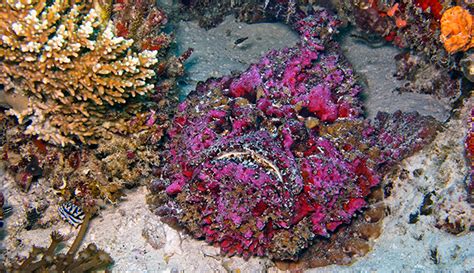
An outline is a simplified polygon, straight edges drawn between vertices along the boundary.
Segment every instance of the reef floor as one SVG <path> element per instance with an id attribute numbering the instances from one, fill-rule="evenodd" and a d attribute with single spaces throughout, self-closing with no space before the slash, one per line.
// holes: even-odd
<path id="1" fill-rule="evenodd" d="M 465 221 L 471 220 L 470 207 L 463 197 L 465 184 L 469 174 L 469 169 L 464 158 L 464 141 L 467 131 L 466 124 L 472 101 L 468 101 L 446 125 L 445 130 L 438 135 L 433 143 L 415 155 L 403 161 L 400 167 L 385 177 L 383 183 L 391 188 L 390 195 L 384 200 L 388 208 L 381 236 L 375 240 L 372 251 L 349 266 L 334 266 L 312 269 L 311 272 L 338 271 L 395 271 L 408 270 L 433 271 L 437 270 L 470 271 L 474 269 L 474 234 L 470 232 L 453 235 L 437 227 L 443 224 L 441 220 L 449 216 Z M 238 257 L 223 257 L 219 255 L 219 250 L 171 228 L 150 212 L 145 202 L 146 188 L 140 187 L 127 192 L 125 200 L 114 206 L 110 205 L 93 219 L 84 243 L 93 242 L 111 254 L 115 262 L 112 272 L 239 272 L 279 272 L 271 260 L 255 258 L 246 261 Z M 192 46 L 195 50 L 188 64 L 187 76 L 181 84 L 183 96 L 192 90 L 197 82 L 212 76 L 216 77 L 244 69 L 269 49 L 294 45 L 298 38 L 285 24 L 271 23 L 249 25 L 236 22 L 229 16 L 221 25 L 208 31 L 199 28 L 196 22 L 183 22 L 178 25 L 177 40 L 181 51 Z M 367 98 L 365 103 L 369 119 L 379 111 L 418 111 L 424 115 L 431 115 L 441 121 L 446 121 L 450 113 L 439 102 L 427 95 L 415 94 L 400 94 L 391 91 L 399 84 L 392 76 L 395 70 L 393 58 L 399 51 L 389 46 L 373 48 L 352 38 L 349 32 L 340 35 L 344 52 L 366 85 Z M 28 196 L 42 193 L 41 181 L 33 186 L 28 194 L 18 192 L 10 176 L 0 174 L 0 184 L 8 194 L 7 203 L 15 209 L 6 222 L 7 227 L 3 243 L 9 257 L 17 255 L 27 255 L 33 244 L 40 246 L 48 246 L 51 230 L 56 230 L 72 238 L 78 230 L 63 222 L 46 229 L 27 230 L 16 224 L 24 214 L 25 202 L 29 202 Z M 435 196 L 433 212 L 425 215 L 417 215 L 427 194 Z M 57 206 L 51 206 L 43 217 L 48 218 L 57 212 Z M 248 37 L 243 43 L 236 46 L 235 40 Z"/>

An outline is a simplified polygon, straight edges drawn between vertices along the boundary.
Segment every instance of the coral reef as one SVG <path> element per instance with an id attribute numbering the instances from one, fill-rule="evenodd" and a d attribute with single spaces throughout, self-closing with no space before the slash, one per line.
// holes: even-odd
<path id="1" fill-rule="evenodd" d="M 240 20 L 248 22 L 258 22 L 268 20 L 283 20 L 288 22 L 303 14 L 308 14 L 318 5 L 334 8 L 343 22 L 355 25 L 359 30 L 358 36 L 361 40 L 375 46 L 383 45 L 386 41 L 406 50 L 397 61 L 399 68 L 396 77 L 405 83 L 398 91 L 431 94 L 448 105 L 460 97 L 462 93 L 460 89 L 462 76 L 459 72 L 459 56 L 454 56 L 444 49 L 442 39 L 441 20 L 443 12 L 453 5 L 450 1 L 425 1 L 411 0 L 389 1 L 340 1 L 336 0 L 328 1 L 315 1 L 295 0 L 293 1 L 218 1 L 214 3 L 210 1 L 181 1 L 186 10 L 195 15 L 203 26 L 210 27 L 221 21 L 222 17 L 227 14 L 232 13 Z M 465 8 L 465 12 L 469 13 L 467 3 L 457 3 Z M 246 12 L 247 8 L 255 12 Z M 249 14 L 253 16 L 245 16 Z"/>
<path id="2" fill-rule="evenodd" d="M 397 70 L 395 77 L 402 82 L 401 87 L 397 88 L 397 91 L 402 92 L 412 92 L 432 95 L 440 99 L 446 99 L 449 101 L 453 101 L 458 98 L 461 94 L 460 90 L 461 86 L 461 81 L 459 76 L 453 78 L 451 71 L 445 68 L 434 65 L 421 56 L 407 51 L 399 54 L 395 58 L 397 66 Z"/>
<path id="3" fill-rule="evenodd" d="M 167 52 L 162 50 L 168 48 L 173 38 L 168 34 L 164 33 L 162 30 L 168 21 L 167 16 L 164 11 L 158 8 L 155 3 L 157 1 L 147 0 L 141 0 L 137 1 L 129 0 L 120 0 L 115 2 L 113 8 L 113 15 L 112 19 L 115 25 L 117 31 L 117 35 L 134 41 L 134 45 L 137 50 L 156 50 L 160 53 Z"/>
<path id="4" fill-rule="evenodd" d="M 84 221 L 74 241 L 66 253 L 56 253 L 59 246 L 66 238 L 57 232 L 51 233 L 51 242 L 48 248 L 34 246 L 28 257 L 20 262 L 7 265 L 7 272 L 87 272 L 101 269 L 113 263 L 113 261 L 109 254 L 102 250 L 98 249 L 96 245 L 92 243 L 88 245 L 78 253 L 79 248 L 87 230 L 92 213 L 88 211 L 85 216 Z"/>
<path id="5" fill-rule="evenodd" d="M 115 203 L 121 198 L 123 189 L 134 187 L 154 173 L 158 163 L 157 146 L 166 129 L 173 109 L 177 104 L 177 96 L 173 91 L 176 85 L 176 78 L 184 73 L 183 63 L 192 51 L 187 51 L 181 56 L 170 56 L 166 54 L 172 37 L 162 32 L 167 16 L 151 1 L 119 1 L 112 7 L 111 1 L 75 2 L 53 1 L 49 3 L 35 1 L 29 4 L 15 6 L 11 3 L 2 4 L 3 16 L 8 19 L 2 27 L 5 34 L 18 35 L 12 38 L 4 37 L 12 42 L 17 38 L 18 47 L 32 39 L 38 39 L 38 53 L 28 52 L 14 60 L 2 60 L 0 69 L 11 69 L 10 74 L 1 75 L 5 81 L 11 81 L 0 92 L 0 100 L 10 114 L 21 108 L 35 113 L 25 115 L 23 122 L 6 116 L 2 108 L 0 133 L 2 158 L 9 174 L 13 176 L 20 189 L 27 192 L 33 183 L 38 181 L 47 185 L 65 201 L 71 200 L 81 205 L 102 204 L 106 201 Z M 19 62 L 29 54 L 38 58 L 45 54 L 44 62 L 30 60 L 38 67 Z M 23 49 L 10 49 L 1 51 L 1 58 L 11 58 Z M 62 42 L 50 54 L 45 48 L 49 48 L 54 39 Z M 9 23 L 23 26 L 22 35 L 16 34 Z M 46 115 L 40 121 L 33 115 L 39 111 Z M 38 121 L 45 126 L 40 130 L 33 130 Z M 121 25 L 123 38 L 114 33 Z M 56 59 L 62 56 L 70 58 L 67 63 Z M 44 29 L 33 29 L 41 22 L 45 24 Z M 55 146 L 68 143 L 76 143 L 65 147 Z M 77 132 L 76 126 L 83 128 Z M 39 77 L 42 82 L 35 83 Z M 46 113 L 42 107 L 48 107 Z M 30 84 L 34 89 L 25 86 Z"/>
<path id="6" fill-rule="evenodd" d="M 164 41 L 159 51 L 141 50 L 141 41 L 148 39 L 157 46 L 158 38 L 171 37 L 161 33 L 161 25 L 145 25 L 135 37 L 145 39 L 138 42 L 118 36 L 114 32 L 114 24 L 120 22 L 124 24 L 137 18 L 123 15 L 136 1 L 127 2 L 124 11 L 110 11 L 99 5 L 81 1 L 35 1 L 30 5 L 12 7 L 17 10 L 10 15 L 4 9 L 13 9 L 10 4 L 0 4 L 1 16 L 14 16 L 10 20 L 20 20 L 25 27 L 25 31 L 34 31 L 34 23 L 45 22 L 45 29 L 38 29 L 36 36 L 18 37 L 18 43 L 38 38 L 46 47 L 50 41 L 64 39 L 43 63 L 37 60 L 24 61 L 28 55 L 38 57 L 48 52 L 41 48 L 39 53 L 27 52 L 14 60 L 2 59 L 15 51 L 5 49 L 0 40 L 0 69 L 11 69 L 9 73 L 0 75 L 0 103 L 2 107 L 0 114 L 0 141 L 1 167 L 6 169 L 5 178 L 14 182 L 17 197 L 16 220 L 9 223 L 7 232 L 11 235 L 41 228 L 49 228 L 58 223 L 60 217 L 76 225 L 85 220 L 77 208 L 84 207 L 97 209 L 104 208 L 106 204 L 119 202 L 124 194 L 124 189 L 135 187 L 157 173 L 155 164 L 159 164 L 158 143 L 166 130 L 173 107 L 177 104 L 177 97 L 172 91 L 176 84 L 176 77 L 183 74 L 183 64 L 190 52 L 180 57 L 166 56 L 169 40 Z M 9 272 L 21 271 L 82 272 L 101 268 L 111 262 L 110 256 L 91 243 L 74 258 L 78 246 L 67 254 L 50 255 L 64 238 L 54 232 L 51 245 L 48 249 L 34 248 L 29 259 L 16 265 L 11 265 Z M 23 121 L 7 114 L 20 109 L 28 112 Z M 1 17 L 0 30 L 10 31 L 11 26 Z M 22 242 L 13 240 L 9 247 L 14 248 L 25 246 Z M 69 64 L 56 59 L 61 55 L 70 56 Z M 155 10 L 156 5 L 138 6 L 143 10 Z M 111 71 L 96 70 L 91 62 Z M 37 111 L 44 113 L 42 121 L 36 119 Z M 35 124 L 45 126 L 31 134 Z M 114 93 L 103 86 L 121 89 Z M 32 4 L 40 10 L 28 11 Z M 63 97 L 54 97 L 57 92 L 63 93 Z M 58 146 L 70 143 L 78 145 Z M 10 261 L 18 260 L 10 255 Z M 46 81 L 37 83 L 38 78 Z M 115 21 L 109 21 L 111 15 Z"/>
<path id="7" fill-rule="evenodd" d="M 448 105 L 460 98 L 469 87 L 461 86 L 462 76 L 460 69 L 460 63 L 461 56 L 453 53 L 464 47 L 469 47 L 467 42 L 470 38 L 471 27 L 467 25 L 471 17 L 470 13 L 471 7 L 461 1 L 457 1 L 459 6 L 454 7 L 452 1 L 437 0 L 429 1 L 408 0 L 390 1 L 333 1 L 338 11 L 338 15 L 358 28 L 362 37 L 378 37 L 399 47 L 404 50 L 397 59 L 398 70 L 396 75 L 397 79 L 404 81 L 403 86 L 398 91 L 428 94 L 432 94 Z M 457 50 L 452 46 L 458 46 Z M 464 12 L 453 12 L 460 10 Z"/>
<path id="8" fill-rule="evenodd" d="M 438 0 L 428 1 L 408 0 L 386 1 L 365 1 L 352 0 L 350 1 L 333 1 L 338 11 L 338 15 L 347 21 L 353 24 L 365 32 L 378 34 L 386 40 L 402 48 L 408 48 L 431 55 L 439 54 L 442 47 L 439 37 L 439 21 L 444 10 L 451 5 L 449 1 Z M 441 60 L 447 58 L 446 54 L 442 54 L 436 58 Z"/>
<path id="9" fill-rule="evenodd" d="M 149 97 L 159 105 L 152 110 L 164 113 L 169 111 L 170 101 L 175 107 L 176 98 L 173 90 L 176 86 L 176 79 L 184 74 L 184 63 L 187 59 L 192 51 L 185 51 L 181 56 L 177 57 L 169 54 L 169 50 L 174 41 L 173 34 L 165 32 L 165 28 L 168 22 L 168 17 L 160 7 L 158 7 L 156 1 L 146 0 L 114 0 L 111 18 L 116 30 L 117 36 L 133 40 L 133 48 L 137 51 L 150 50 L 157 51 L 158 63 L 154 68 L 156 75 L 152 82 L 155 86 L 155 92 Z M 164 99 L 168 100 L 167 103 Z"/>
<path id="10" fill-rule="evenodd" d="M 128 133 L 132 130 L 137 131 L 145 126 L 129 126 L 130 120 L 143 110 L 138 96 L 148 94 L 153 90 L 154 86 L 150 81 L 155 74 L 154 65 L 158 62 L 155 51 L 145 50 L 139 53 L 131 49 L 133 41 L 116 36 L 114 24 L 108 20 L 103 18 L 100 4 L 95 9 L 92 3 L 80 1 L 53 1 L 49 3 L 42 1 L 8 1 L 0 4 L 0 33 L 2 37 L 0 44 L 0 83 L 3 87 L 1 100 L 12 108 L 7 112 L 16 116 L 26 127 L 25 134 L 36 135 L 41 139 L 56 144 L 63 145 L 79 141 L 89 143 L 101 137 L 110 138 L 112 133 Z"/>
<path id="11" fill-rule="evenodd" d="M 208 29 L 213 27 L 222 22 L 224 17 L 230 14 L 234 14 L 237 19 L 243 22 L 252 23 L 271 21 L 277 18 L 288 20 L 300 10 L 304 10 L 307 5 L 315 1 L 308 0 L 280 0 L 276 1 L 258 0 L 243 1 L 225 0 L 180 0 L 181 8 L 185 13 L 180 15 L 186 19 L 195 19 L 199 20 L 199 25 L 204 28 Z"/>
<path id="12" fill-rule="evenodd" d="M 276 260 L 294 260 L 318 238 L 328 238 L 351 221 L 356 214 L 368 206 L 367 199 L 383 174 L 399 161 L 432 140 L 439 125 L 432 119 L 412 113 L 379 114 L 372 124 L 364 120 L 360 97 L 361 87 L 356 84 L 352 70 L 332 38 L 340 24 L 323 9 L 316 9 L 313 15 L 292 23 L 302 38 L 297 47 L 271 51 L 241 74 L 206 81 L 200 84 L 180 106 L 168 134 L 169 139 L 162 157 L 161 177 L 152 181 L 149 187 L 152 193 L 148 200 L 153 210 L 166 221 L 183 226 L 195 237 L 217 246 L 227 255 L 266 256 Z"/>
<path id="13" fill-rule="evenodd" d="M 66 149 L 52 145 L 26 135 L 21 131 L 21 127 L 13 127 L 7 131 L 5 137 L 7 141 L 0 149 L 7 173 L 13 176 L 18 187 L 27 193 L 33 183 L 42 183 L 53 191 L 65 201 L 72 200 L 80 204 L 90 206 L 107 202 L 116 203 L 123 194 L 123 188 L 131 188 L 140 184 L 156 172 L 156 167 L 159 162 L 158 149 L 157 145 L 164 133 L 168 116 L 155 113 L 150 113 L 142 118 L 148 120 L 153 119 L 157 124 L 150 125 L 148 129 L 132 135 L 124 136 L 115 136 L 110 140 L 100 140 L 97 148 L 93 149 L 75 147 Z"/>

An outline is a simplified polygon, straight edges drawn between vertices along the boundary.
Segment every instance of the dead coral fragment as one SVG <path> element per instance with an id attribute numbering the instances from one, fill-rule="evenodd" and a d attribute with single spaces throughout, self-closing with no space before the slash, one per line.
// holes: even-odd
<path id="1" fill-rule="evenodd" d="M 441 40 L 444 44 L 445 49 L 450 53 L 454 53 L 460 51 L 465 51 L 474 46 L 474 37 L 473 16 L 466 10 L 459 6 L 455 6 L 455 7 L 448 9 L 443 15 L 441 19 Z"/>
<path id="2" fill-rule="evenodd" d="M 80 229 L 78 234 L 67 253 L 55 254 L 60 243 L 64 241 L 64 237 L 56 231 L 51 234 L 51 242 L 49 248 L 38 247 L 34 246 L 28 258 L 19 264 L 15 264 L 7 268 L 7 272 L 87 272 L 103 268 L 111 264 L 113 261 L 109 254 L 102 250 L 98 249 L 96 245 L 92 243 L 78 253 L 77 257 L 75 257 L 81 243 L 87 230 L 92 213 L 88 211 L 85 217 L 84 222 Z"/>
<path id="3" fill-rule="evenodd" d="M 104 21 L 90 3 L 81 4 L 82 1 L 54 1 L 50 4 L 38 0 L 28 1 L 3 1 L 0 7 L 0 83 L 4 88 L 2 98 L 11 106 L 9 113 L 18 117 L 20 123 L 27 119 L 30 123 L 25 130 L 27 134 L 37 135 L 41 139 L 63 145 L 75 142 L 73 138 L 78 138 L 83 143 L 95 137 L 107 136 L 112 132 L 123 132 L 124 119 L 119 111 L 114 110 L 109 106 L 127 103 L 131 97 L 147 94 L 154 86 L 147 81 L 156 74 L 151 68 L 157 62 L 156 51 L 145 51 L 138 53 L 132 51 L 133 40 L 129 40 L 115 36 L 115 28 L 111 22 Z M 14 95 L 23 103 L 9 103 Z M 24 105 L 27 97 L 28 104 Z"/>

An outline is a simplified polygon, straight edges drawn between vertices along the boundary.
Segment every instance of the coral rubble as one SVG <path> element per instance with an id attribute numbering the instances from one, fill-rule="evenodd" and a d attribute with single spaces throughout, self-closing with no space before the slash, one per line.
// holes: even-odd
<path id="1" fill-rule="evenodd" d="M 132 135 L 122 136 L 115 135 L 111 140 L 100 140 L 97 149 L 74 147 L 64 148 L 55 146 L 23 134 L 20 127 L 13 127 L 5 133 L 6 142 L 0 149 L 7 173 L 13 177 L 16 184 L 22 191 L 27 192 L 33 184 L 40 183 L 46 188 L 54 192 L 65 201 L 73 200 L 79 204 L 91 206 L 108 202 L 114 203 L 119 201 L 125 187 L 130 188 L 140 184 L 146 179 L 152 178 L 159 160 L 157 143 L 164 133 L 167 116 L 152 115 L 148 114 L 144 119 L 152 118 L 158 123 L 150 125 L 148 129 Z"/>
<path id="2" fill-rule="evenodd" d="M 11 107 L 8 112 L 16 116 L 20 122 L 26 125 L 25 134 L 36 135 L 40 139 L 61 145 L 78 142 L 91 142 L 100 137 L 110 138 L 112 133 L 126 133 L 130 131 L 129 121 L 141 110 L 140 104 L 133 97 L 150 93 L 155 86 L 149 81 L 155 76 L 154 65 L 158 62 L 155 51 L 146 50 L 139 52 L 132 50 L 133 40 L 117 36 L 113 22 L 101 16 L 101 9 L 94 8 L 94 4 L 82 1 L 18 1 L 5 1 L 0 4 L 0 84 L 4 86 L 1 92 L 2 101 Z"/>
<path id="3" fill-rule="evenodd" d="M 382 176 L 391 166 L 432 140 L 439 125 L 433 119 L 413 113 L 380 113 L 372 124 L 365 120 L 359 95 L 361 87 L 357 85 L 351 68 L 332 39 L 340 23 L 324 10 L 316 9 L 313 15 L 292 23 L 302 38 L 297 47 L 271 51 L 241 74 L 206 81 L 200 84 L 180 106 L 168 134 L 169 140 L 163 154 L 160 178 L 152 181 L 149 187 L 152 193 L 148 200 L 153 210 L 165 220 L 183 226 L 195 237 L 217 246 L 227 255 L 268 256 L 276 260 L 294 260 L 317 239 L 328 238 L 351 221 L 354 216 L 369 205 L 367 198 L 379 183 Z"/>
<path id="4" fill-rule="evenodd" d="M 397 55 L 395 59 L 397 66 L 397 71 L 394 76 L 403 83 L 397 89 L 398 92 L 411 92 L 432 95 L 441 100 L 453 101 L 458 98 L 461 94 L 460 90 L 461 84 L 459 77 L 452 77 L 450 70 L 432 64 L 425 58 L 415 53 L 409 52 L 404 52 Z"/>

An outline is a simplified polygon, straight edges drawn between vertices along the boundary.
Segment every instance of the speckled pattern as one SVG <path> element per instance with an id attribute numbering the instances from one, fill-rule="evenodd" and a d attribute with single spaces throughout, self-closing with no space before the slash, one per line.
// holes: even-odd
<path id="1" fill-rule="evenodd" d="M 349 224 L 352 216 L 366 206 L 365 200 L 388 167 L 430 142 L 438 127 L 432 118 L 426 118 L 414 113 L 378 114 L 372 125 L 364 121 L 359 96 L 362 88 L 355 81 L 351 67 L 340 53 L 338 44 L 331 39 L 340 23 L 324 10 L 317 10 L 314 15 L 294 22 L 294 27 L 301 36 L 301 42 L 294 47 L 271 51 L 239 75 L 211 79 L 199 85 L 180 105 L 168 134 L 169 140 L 164 149 L 160 177 L 149 184 L 154 195 L 153 209 L 166 219 L 178 222 L 197 238 L 205 239 L 210 244 L 219 245 L 223 253 L 243 255 L 246 259 L 253 255 L 271 257 L 278 260 L 297 260 L 301 251 L 308 247 L 313 239 L 330 236 L 341 224 Z"/>

